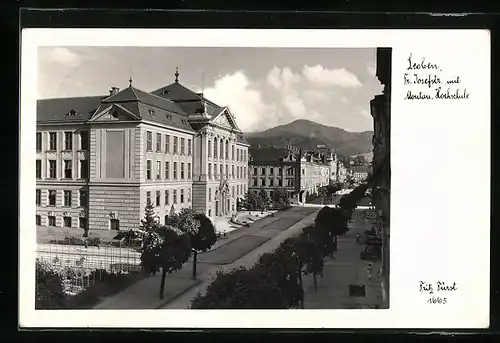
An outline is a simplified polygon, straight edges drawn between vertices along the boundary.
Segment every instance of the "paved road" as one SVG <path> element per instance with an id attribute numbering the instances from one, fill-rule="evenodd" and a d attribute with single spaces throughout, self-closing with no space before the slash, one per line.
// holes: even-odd
<path id="1" fill-rule="evenodd" d="M 147 277 L 123 291 L 106 299 L 94 308 L 101 309 L 144 309 L 165 308 L 182 309 L 189 306 L 191 299 L 199 292 L 204 292 L 218 270 L 229 270 L 241 266 L 251 267 L 262 253 L 274 250 L 284 239 L 301 231 L 303 227 L 312 224 L 316 215 L 317 208 L 294 208 L 285 211 L 276 213 L 274 217 L 270 216 L 257 221 L 251 225 L 228 233 L 227 240 L 219 240 L 211 251 L 199 255 L 199 262 L 197 268 L 197 280 L 191 279 L 192 263 L 185 264 L 181 270 L 173 273 L 167 277 L 164 300 L 159 300 L 158 295 L 160 280 L 160 275 Z"/>
<path id="2" fill-rule="evenodd" d="M 305 296 L 305 309 L 339 309 L 362 308 L 373 308 L 374 305 L 381 304 L 382 291 L 381 288 L 381 279 L 377 278 L 377 273 L 380 263 L 372 263 L 372 277 L 370 281 L 367 271 L 367 267 L 370 262 L 366 261 L 360 259 L 360 254 L 366 246 L 357 244 L 355 240 L 356 234 L 362 234 L 365 230 L 369 229 L 371 225 L 363 219 L 361 210 L 356 210 L 353 214 L 352 223 L 349 225 L 350 229 L 346 235 L 339 238 L 338 245 L 338 249 L 334 259 L 328 259 L 325 263 L 324 274 L 324 278 L 318 278 L 319 282 L 318 292 L 315 292 L 312 284 L 310 281 Z M 366 297 L 349 297 L 349 284 L 359 285 L 365 285 L 366 291 Z"/>

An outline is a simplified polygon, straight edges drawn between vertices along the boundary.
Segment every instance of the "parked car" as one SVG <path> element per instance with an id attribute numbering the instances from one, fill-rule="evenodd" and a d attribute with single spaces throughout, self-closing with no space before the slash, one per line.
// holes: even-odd
<path id="1" fill-rule="evenodd" d="M 381 250 L 380 246 L 375 246 L 368 245 L 365 249 L 361 254 L 360 258 L 363 260 L 375 261 L 380 260 L 381 256 Z"/>

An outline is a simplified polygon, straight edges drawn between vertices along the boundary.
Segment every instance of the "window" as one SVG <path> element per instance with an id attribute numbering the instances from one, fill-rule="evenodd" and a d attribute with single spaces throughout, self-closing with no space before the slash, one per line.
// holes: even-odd
<path id="1" fill-rule="evenodd" d="M 41 160 L 37 159 L 36 162 L 36 178 L 39 179 L 41 178 Z"/>
<path id="2" fill-rule="evenodd" d="M 186 164 L 182 163 L 180 165 L 181 169 L 180 170 L 181 175 L 181 179 L 185 179 L 185 174 L 184 165 Z"/>
<path id="3" fill-rule="evenodd" d="M 302 169 L 302 175 L 305 175 L 305 169 Z"/>
<path id="4" fill-rule="evenodd" d="M 36 191 L 36 205 L 39 206 L 41 205 L 41 191 L 42 190 L 38 189 Z"/>
<path id="5" fill-rule="evenodd" d="M 209 139 L 208 141 L 208 157 L 211 157 L 212 155 L 211 141 Z"/>
<path id="6" fill-rule="evenodd" d="M 265 180 L 266 181 L 263 177 L 263 179 L 261 179 L 261 185 L 263 186 L 267 185 L 266 184 Z"/>
<path id="7" fill-rule="evenodd" d="M 148 191 L 146 193 L 146 204 L 150 204 L 151 202 L 151 193 L 152 192 Z"/>
<path id="8" fill-rule="evenodd" d="M 257 179 L 252 180 L 254 181 L 253 184 L 255 186 L 259 185 L 257 183 Z"/>
<path id="9" fill-rule="evenodd" d="M 180 192 L 180 202 L 181 204 L 184 203 L 184 189 L 181 189 Z"/>
<path id="10" fill-rule="evenodd" d="M 218 156 L 217 140 L 217 139 L 214 139 L 213 155 L 215 155 L 212 157 L 217 158 Z"/>
<path id="11" fill-rule="evenodd" d="M 72 192 L 70 191 L 66 191 L 65 189 L 64 194 L 64 206 L 67 207 L 71 207 L 72 201 Z"/>
<path id="12" fill-rule="evenodd" d="M 161 193 L 158 189 L 158 191 L 156 191 L 156 205 L 158 208 L 161 204 L 160 205 L 161 199 Z"/>
<path id="13" fill-rule="evenodd" d="M 72 177 L 72 161 L 70 160 L 64 160 L 64 178 L 69 179 L 73 178 Z"/>
<path id="14" fill-rule="evenodd" d="M 208 190 L 208 200 L 209 202 L 212 201 L 212 190 L 210 187 Z"/>
<path id="15" fill-rule="evenodd" d="M 49 160 L 49 178 L 55 179 L 56 177 L 56 160 Z"/>
<path id="16" fill-rule="evenodd" d="M 161 161 L 157 161 L 156 164 L 156 179 L 161 179 Z"/>
<path id="17" fill-rule="evenodd" d="M 180 154 L 183 155 L 185 154 L 185 138 L 181 138 L 180 141 Z"/>
<path id="18" fill-rule="evenodd" d="M 234 178 L 235 176 L 235 170 L 234 165 L 232 165 L 231 170 L 231 177 Z"/>
<path id="19" fill-rule="evenodd" d="M 213 167 L 214 175 L 215 179 L 217 179 L 218 175 L 217 164 L 214 163 L 214 169 Z"/>
<path id="20" fill-rule="evenodd" d="M 177 179 L 177 163 L 179 162 L 173 162 L 173 179 Z"/>
<path id="21" fill-rule="evenodd" d="M 187 166 L 188 166 L 187 173 L 187 178 L 190 179 L 191 179 L 191 163 L 188 163 Z"/>
<path id="22" fill-rule="evenodd" d="M 79 193 L 79 197 L 80 207 L 86 207 L 88 204 L 88 196 L 87 191 L 83 190 L 80 190 Z"/>
<path id="23" fill-rule="evenodd" d="M 264 175 L 266 174 L 266 169 L 264 168 L 261 169 L 261 174 Z"/>
<path id="24" fill-rule="evenodd" d="M 229 175 L 229 168 L 227 164 L 225 166 L 225 178 L 228 179 Z"/>
<path id="25" fill-rule="evenodd" d="M 190 156 L 192 153 L 192 140 L 190 139 L 188 139 L 188 150 L 187 154 Z"/>
<path id="26" fill-rule="evenodd" d="M 225 159 L 229 159 L 229 143 L 226 139 L 225 148 Z"/>
<path id="27" fill-rule="evenodd" d="M 270 169 L 270 175 L 274 175 L 274 169 L 272 166 Z"/>
<path id="28" fill-rule="evenodd" d="M 67 150 L 72 150 L 73 142 L 73 133 L 71 132 L 65 132 L 64 134 L 65 140 L 64 149 Z"/>
<path id="29" fill-rule="evenodd" d="M 191 202 L 191 190 L 189 187 L 188 192 L 188 197 L 187 202 Z"/>
<path id="30" fill-rule="evenodd" d="M 240 176 L 240 168 L 238 165 L 236 168 L 236 177 L 239 178 Z"/>
<path id="31" fill-rule="evenodd" d="M 166 161 L 165 164 L 165 178 L 166 180 L 170 179 L 170 165 L 168 161 Z"/>
<path id="32" fill-rule="evenodd" d="M 147 143 L 146 150 L 148 151 L 152 151 L 152 133 L 151 131 L 147 131 Z"/>
<path id="33" fill-rule="evenodd" d="M 177 204 L 177 190 L 175 190 L 177 189 L 173 190 L 173 204 Z"/>
<path id="34" fill-rule="evenodd" d="M 40 215 L 36 215 L 36 225 L 41 226 L 41 217 Z"/>
<path id="35" fill-rule="evenodd" d="M 71 217 L 63 217 L 63 223 L 64 227 L 71 227 Z"/>
<path id="36" fill-rule="evenodd" d="M 253 174 L 256 175 L 257 175 L 257 172 L 258 174 L 257 168 L 254 168 Z"/>
<path id="37" fill-rule="evenodd" d="M 51 206 L 55 206 L 56 204 L 56 197 L 57 193 L 56 190 L 49 190 L 48 193 L 48 205 Z"/>
<path id="38" fill-rule="evenodd" d="M 208 165 L 208 178 L 211 179 L 212 175 L 212 170 L 210 162 Z"/>
<path id="39" fill-rule="evenodd" d="M 41 151 L 42 149 L 42 134 L 41 132 L 37 132 L 36 135 L 36 151 Z"/>
<path id="40" fill-rule="evenodd" d="M 48 225 L 51 226 L 56 226 L 56 217 L 54 216 L 48 216 Z"/>
<path id="41" fill-rule="evenodd" d="M 57 136 L 55 132 L 50 132 L 49 135 L 49 150 L 55 151 L 56 149 L 57 151 Z"/>
<path id="42" fill-rule="evenodd" d="M 243 150 L 243 156 L 244 154 L 243 162 L 247 162 L 247 151 L 245 150 Z"/>
<path id="43" fill-rule="evenodd" d="M 119 220 L 117 219 L 110 219 L 110 226 L 111 230 L 119 230 L 120 228 L 119 224 Z"/>
<path id="44" fill-rule="evenodd" d="M 222 160 L 224 156 L 223 152 L 224 150 L 224 142 L 222 138 L 220 141 L 220 152 L 219 156 Z"/>
<path id="45" fill-rule="evenodd" d="M 162 135 L 159 133 L 157 133 L 156 136 L 156 150 L 157 152 L 161 152 L 161 139 Z"/>
<path id="46" fill-rule="evenodd" d="M 208 212 L 208 217 L 211 217 L 211 209 L 209 209 Z"/>
<path id="47" fill-rule="evenodd" d="M 165 200 L 165 205 L 169 205 L 169 200 L 170 194 L 169 190 L 165 190 L 164 197 L 165 197 L 164 202 Z"/>
<path id="48" fill-rule="evenodd" d="M 243 177 L 246 178 L 247 176 L 247 167 L 243 167 L 244 173 Z"/>
<path id="49" fill-rule="evenodd" d="M 165 153 L 170 153 L 170 135 L 165 135 Z"/>
<path id="50" fill-rule="evenodd" d="M 223 165 L 221 163 L 220 166 L 220 178 L 223 178 L 224 173 L 223 169 Z"/>
<path id="51" fill-rule="evenodd" d="M 282 173 L 282 169 L 280 166 L 278 169 L 278 174 L 281 175 Z"/>
<path id="52" fill-rule="evenodd" d="M 146 179 L 151 179 L 151 174 L 152 162 L 151 160 L 147 160 L 146 163 Z"/>
<path id="53" fill-rule="evenodd" d="M 89 148 L 89 132 L 87 131 L 81 131 L 80 134 L 80 149 L 83 150 L 88 150 Z"/>
<path id="54" fill-rule="evenodd" d="M 239 163 L 240 159 L 240 149 L 237 149 L 237 160 Z"/>
<path id="55" fill-rule="evenodd" d="M 178 137 L 174 136 L 173 139 L 173 153 L 176 154 L 178 153 Z"/>
<path id="56" fill-rule="evenodd" d="M 232 197 L 234 197 L 235 193 L 235 189 L 233 185 L 232 187 Z"/>
<path id="57" fill-rule="evenodd" d="M 269 182 L 270 180 L 269 185 L 269 186 L 273 187 L 274 185 L 274 179 L 270 179 Z"/>
<path id="58" fill-rule="evenodd" d="M 89 169 L 88 164 L 88 160 L 80 160 L 80 178 L 83 179 L 87 179 L 88 177 Z"/>
<path id="59" fill-rule="evenodd" d="M 79 228 L 83 229 L 87 229 L 88 225 L 87 218 L 79 218 Z"/>
<path id="60" fill-rule="evenodd" d="M 234 162 L 235 156 L 235 149 L 233 144 L 231 147 L 231 158 Z"/>

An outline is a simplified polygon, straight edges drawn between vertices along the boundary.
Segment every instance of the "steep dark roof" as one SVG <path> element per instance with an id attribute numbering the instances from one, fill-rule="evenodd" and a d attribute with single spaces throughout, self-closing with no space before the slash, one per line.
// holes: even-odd
<path id="1" fill-rule="evenodd" d="M 186 115 L 188 114 L 177 104 L 168 99 L 154 95 L 133 87 L 128 87 L 122 91 L 103 100 L 103 103 L 110 103 L 131 102 L 138 101 L 145 104 L 161 109 L 171 112 Z"/>
<path id="2" fill-rule="evenodd" d="M 69 122 L 83 122 L 87 121 L 99 106 L 102 100 L 108 96 L 92 96 L 90 97 L 76 97 L 66 98 L 42 99 L 37 101 L 37 121 L 40 122 L 62 121 Z M 75 115 L 68 115 L 71 109 L 72 110 L 76 111 Z"/>
<path id="3" fill-rule="evenodd" d="M 200 100 L 201 96 L 197 93 L 191 90 L 177 82 L 171 84 L 164 87 L 158 89 L 150 93 L 155 95 L 169 99 L 176 102 L 181 101 L 185 101 Z"/>
<path id="4" fill-rule="evenodd" d="M 258 148 L 250 147 L 249 149 L 249 153 L 252 159 L 252 162 L 280 162 L 282 158 L 286 157 L 288 154 L 288 149 L 284 148 L 262 147 Z"/>

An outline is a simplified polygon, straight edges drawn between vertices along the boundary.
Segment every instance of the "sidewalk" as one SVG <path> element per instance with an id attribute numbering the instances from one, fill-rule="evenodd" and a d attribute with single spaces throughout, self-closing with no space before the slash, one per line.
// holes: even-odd
<path id="1" fill-rule="evenodd" d="M 249 226 L 227 233 L 227 239 L 218 240 L 210 251 L 199 255 L 197 267 L 197 279 L 191 279 L 192 263 L 187 262 L 180 271 L 167 275 L 163 300 L 159 300 L 160 274 L 146 277 L 123 291 L 108 298 L 93 308 L 97 309 L 144 309 L 167 308 L 185 308 L 189 305 L 192 298 L 199 292 L 204 292 L 217 270 L 229 270 L 243 265 L 252 266 L 261 254 L 274 249 L 286 238 L 297 233 L 304 227 L 311 224 L 314 220 L 317 210 L 313 209 L 290 209 L 264 218 L 253 223 Z M 236 256 L 235 260 L 231 261 L 230 254 Z M 204 258 L 210 262 L 203 263 Z M 248 246 L 242 246 L 242 242 Z M 245 254 L 249 249 L 253 250 Z"/>
<path id="2" fill-rule="evenodd" d="M 360 253 L 364 250 L 365 245 L 359 245 L 354 241 L 357 233 L 362 234 L 363 231 L 370 228 L 370 224 L 365 222 L 360 211 L 355 211 L 349 232 L 344 236 L 339 237 L 338 244 L 338 250 L 334 259 L 329 258 L 325 261 L 324 272 L 324 278 L 318 277 L 318 289 L 315 293 L 312 281 L 312 276 L 308 278 L 307 287 L 305 287 L 305 309 L 351 309 L 374 308 L 377 304 L 382 309 L 382 288 L 381 283 L 382 279 L 377 277 L 377 273 L 380 263 L 372 263 L 372 275 L 371 280 L 368 278 L 367 267 L 370 262 L 366 261 L 360 259 Z M 349 292 L 349 285 L 365 285 L 366 297 L 350 297 Z"/>
<path id="3" fill-rule="evenodd" d="M 203 294 L 208 286 L 212 281 L 215 274 L 218 270 L 228 271 L 240 266 L 251 267 L 255 264 L 260 256 L 264 253 L 269 252 L 277 248 L 283 240 L 296 235 L 300 233 L 304 227 L 306 227 L 312 224 L 317 214 L 316 210 L 306 217 L 282 232 L 233 263 L 222 267 L 223 268 L 213 268 L 205 273 L 202 277 L 205 281 L 197 285 L 188 291 L 172 301 L 164 305 L 157 307 L 163 309 L 184 309 L 189 308 L 191 300 L 199 293 Z"/>

